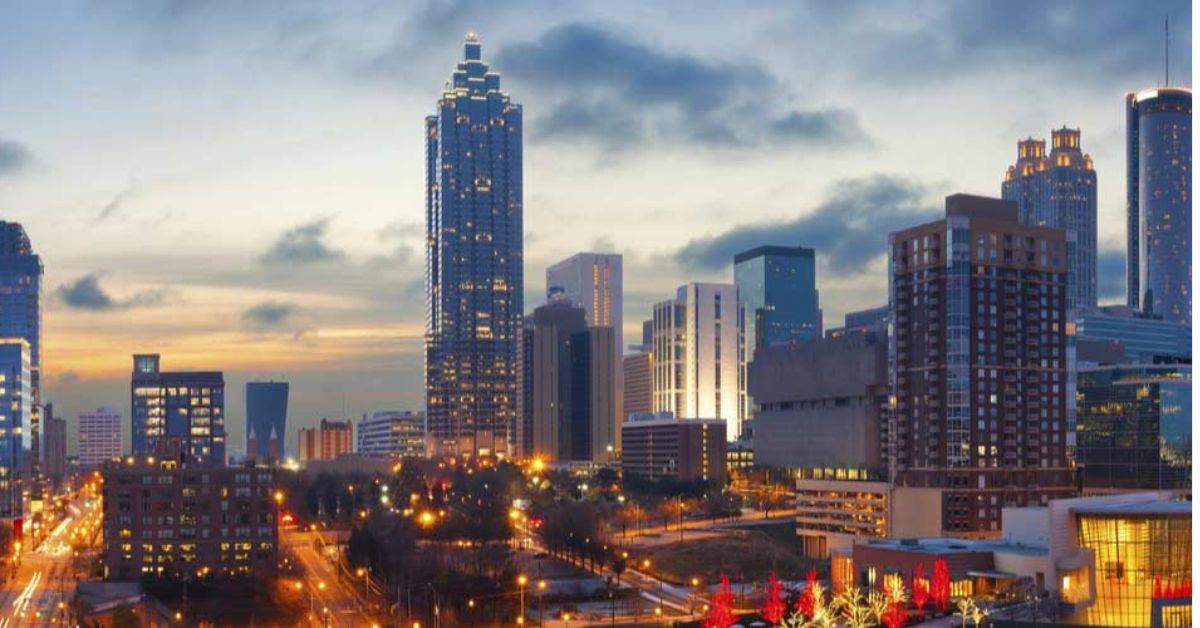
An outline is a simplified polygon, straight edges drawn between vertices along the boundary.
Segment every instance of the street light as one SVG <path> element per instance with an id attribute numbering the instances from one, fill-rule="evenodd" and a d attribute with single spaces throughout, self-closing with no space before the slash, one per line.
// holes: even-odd
<path id="1" fill-rule="evenodd" d="M 519 587 L 520 601 L 520 613 L 517 619 L 518 625 L 524 625 L 525 606 L 524 599 L 525 587 L 528 581 L 526 574 L 520 574 L 517 579 Z"/>
<path id="2" fill-rule="evenodd" d="M 545 579 L 541 579 L 537 582 L 538 596 L 539 628 L 543 625 L 544 620 L 543 605 L 543 594 L 547 587 L 547 583 Z"/>

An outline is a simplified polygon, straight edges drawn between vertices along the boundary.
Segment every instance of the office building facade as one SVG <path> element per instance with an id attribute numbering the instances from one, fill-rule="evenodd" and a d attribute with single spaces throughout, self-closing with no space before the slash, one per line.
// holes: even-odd
<path id="1" fill-rule="evenodd" d="M 248 382 L 245 386 L 245 406 L 247 431 L 246 458 L 271 459 L 280 460 L 284 449 L 282 440 L 285 438 L 288 407 L 289 383 L 285 382 Z M 272 449 L 272 439 L 276 443 Z M 250 445 L 253 434 L 253 447 Z"/>
<path id="2" fill-rule="evenodd" d="M 622 450 L 621 465 L 624 478 L 635 481 L 652 482 L 668 479 L 687 481 L 703 480 L 723 484 L 726 477 L 727 422 L 719 419 L 679 419 L 668 413 L 652 413 L 647 415 L 635 415 L 622 424 Z"/>
<path id="3" fill-rule="evenodd" d="M 1127 277 L 1128 305 L 1171 321 L 1191 323 L 1191 208 L 1191 154 L 1191 89 L 1177 87 L 1163 87 L 1126 94 L 1127 229 Z"/>
<path id="4" fill-rule="evenodd" d="M 453 455 L 509 455 L 518 418 L 518 354 L 523 314 L 523 276 L 522 109 L 500 90 L 500 77 L 481 60 L 480 44 L 473 33 L 465 42 L 465 54 L 437 104 L 437 114 L 426 118 L 426 324 L 425 393 L 430 445 L 435 453 Z"/>
<path id="5" fill-rule="evenodd" d="M 652 377 L 654 357 L 652 351 L 641 351 L 625 355 L 622 359 L 624 387 L 623 394 L 623 406 L 625 413 L 621 418 L 622 422 L 631 415 L 648 413 L 653 411 Z"/>
<path id="6" fill-rule="evenodd" d="M 131 433 L 132 451 L 136 456 L 153 453 L 163 441 L 179 441 L 182 445 L 182 454 L 192 459 L 211 459 L 224 464 L 226 451 L 223 373 L 212 371 L 180 372 L 165 372 L 160 369 L 160 356 L 156 354 L 136 354 L 134 358 L 134 367 L 131 379 L 131 406 L 132 410 Z"/>
<path id="7" fill-rule="evenodd" d="M 52 404 L 46 403 L 43 408 L 42 418 L 43 422 L 43 473 L 53 486 L 57 486 L 65 476 L 66 470 L 66 420 L 54 415 Z"/>
<path id="8" fill-rule="evenodd" d="M 29 483 L 27 456 L 31 448 L 30 419 L 33 405 L 31 353 L 30 344 L 22 337 L 0 338 L 0 519 L 21 519 L 24 512 L 23 493 Z"/>
<path id="9" fill-rule="evenodd" d="M 822 327 L 819 293 L 816 286 L 816 266 L 814 250 L 806 247 L 762 246 L 737 254 L 734 259 L 735 285 L 745 310 L 745 341 L 748 360 L 753 360 L 753 350 L 765 346 L 808 341 L 821 337 Z"/>
<path id="10" fill-rule="evenodd" d="M 333 421 L 323 418 L 317 428 L 300 428 L 298 434 L 298 445 L 299 461 L 304 462 L 310 460 L 332 460 L 343 454 L 353 453 L 353 425 L 350 420 L 340 421 Z"/>
<path id="11" fill-rule="evenodd" d="M 1008 168 L 1002 187 L 1002 199 L 1017 203 L 1020 223 L 1028 225 L 1049 227 L 1075 233 L 1074 246 L 1068 242 L 1068 307 L 1078 309 L 1096 307 L 1097 297 L 1097 176 L 1090 156 L 1082 152 L 1080 145 L 1080 130 L 1064 128 L 1051 131 L 1051 152 L 1046 154 L 1044 141 L 1031 138 L 1018 142 L 1018 161 Z"/>
<path id="12" fill-rule="evenodd" d="M 1151 315 L 1147 315 L 1127 306 L 1106 306 L 1078 313 L 1076 320 L 1076 334 L 1080 341 L 1087 340 L 1119 342 L 1129 363 L 1152 363 L 1157 359 L 1181 359 L 1191 362 L 1191 328 L 1189 324 L 1167 320 Z"/>
<path id="13" fill-rule="evenodd" d="M 40 257 L 34 251 L 29 238 L 22 225 L 14 222 L 0 221 L 0 338 L 22 338 L 29 344 L 30 378 L 30 412 L 25 416 L 29 424 L 25 435 L 29 452 L 24 462 L 31 477 L 36 479 L 41 473 L 41 388 L 40 383 L 42 326 L 41 307 L 43 267 Z M 34 483 L 33 489 L 37 497 L 38 485 Z"/>
<path id="14" fill-rule="evenodd" d="M 948 536 L 994 535 L 998 530 L 1003 506 L 1031 505 L 1074 494 L 1074 478 L 1067 452 L 1074 432 L 1068 405 L 1073 408 L 1073 354 L 1068 351 L 1067 236 L 1063 230 L 1019 224 L 1016 202 L 966 195 L 947 196 L 945 219 L 890 234 L 889 300 L 894 334 L 889 340 L 889 471 L 896 485 L 943 488 L 942 523 Z"/>
<path id="15" fill-rule="evenodd" d="M 369 456 L 388 456 L 402 458 L 419 458 L 425 456 L 425 416 L 422 412 L 402 411 L 378 411 L 369 416 L 364 414 L 358 425 L 358 437 L 357 453 Z"/>
<path id="16" fill-rule="evenodd" d="M 726 434 L 732 441 L 740 436 L 748 408 L 745 384 L 746 356 L 744 330 L 745 311 L 739 300 L 737 287 L 730 284 L 691 283 L 677 288 L 676 298 L 655 304 L 652 335 L 654 360 L 652 376 L 653 412 L 669 412 L 681 419 L 702 418 L 722 419 L 730 423 Z"/>
<path id="17" fill-rule="evenodd" d="M 85 469 L 93 468 L 116 458 L 120 458 L 122 453 L 121 432 L 121 415 L 111 407 L 102 407 L 92 411 L 81 412 L 78 416 L 79 465 Z"/>
<path id="18" fill-rule="evenodd" d="M 1084 489 L 1088 491 L 1173 490 L 1191 490 L 1191 366 L 1175 365 L 1122 365 L 1079 369 L 1077 389 L 1077 463 L 1081 467 Z"/>

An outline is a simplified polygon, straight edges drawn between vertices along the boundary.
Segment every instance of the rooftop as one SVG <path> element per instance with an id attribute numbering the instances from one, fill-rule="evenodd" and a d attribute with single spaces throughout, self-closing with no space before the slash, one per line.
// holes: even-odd
<path id="1" fill-rule="evenodd" d="M 915 539 L 891 539 L 871 540 L 865 545 L 876 547 L 905 551 L 935 554 L 948 554 L 974 552 L 998 552 L 1010 554 L 1020 554 L 1034 556 L 1045 555 L 1049 552 L 1046 547 L 1023 544 L 997 539 L 971 540 L 939 537 Z"/>
<path id="2" fill-rule="evenodd" d="M 1072 512 L 1079 514 L 1114 515 L 1191 515 L 1192 505 L 1190 501 L 1155 500 L 1153 501 L 1134 501 L 1081 506 L 1071 508 Z"/>

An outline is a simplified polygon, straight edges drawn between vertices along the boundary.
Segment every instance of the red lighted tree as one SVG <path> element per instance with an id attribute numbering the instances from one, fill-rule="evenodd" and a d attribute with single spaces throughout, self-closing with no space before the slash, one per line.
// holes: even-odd
<path id="1" fill-rule="evenodd" d="M 891 600 L 888 605 L 888 610 L 881 616 L 881 620 L 887 628 L 902 628 L 907 622 L 907 613 L 896 600 Z"/>
<path id="2" fill-rule="evenodd" d="M 781 582 L 777 579 L 775 572 L 771 571 L 767 594 L 767 597 L 761 610 L 763 616 L 773 625 L 780 623 L 784 616 L 786 609 L 786 604 L 783 599 Z"/>
<path id="3" fill-rule="evenodd" d="M 1156 575 L 1153 582 L 1153 587 L 1152 598 L 1159 598 L 1163 597 L 1163 591 L 1162 587 L 1161 576 Z"/>
<path id="4" fill-rule="evenodd" d="M 931 598 L 941 611 L 945 611 L 947 607 L 950 597 L 950 579 L 947 564 L 944 559 L 939 557 L 934 561 L 933 572 L 931 580 L 930 593 Z"/>
<path id="5" fill-rule="evenodd" d="M 806 587 L 798 598 L 796 607 L 805 617 L 810 618 L 813 616 L 815 602 L 813 594 L 814 585 L 817 581 L 817 572 L 815 567 L 809 570 L 806 575 Z"/>
<path id="6" fill-rule="evenodd" d="M 919 563 L 912 580 L 913 602 L 918 611 L 918 614 L 923 616 L 923 610 L 929 599 L 929 583 L 925 577 L 923 564 Z"/>
<path id="7" fill-rule="evenodd" d="M 735 621 L 733 610 L 734 597 L 730 587 L 730 583 L 727 575 L 722 573 L 720 589 L 713 596 L 709 610 L 702 621 L 703 628 L 729 628 Z"/>

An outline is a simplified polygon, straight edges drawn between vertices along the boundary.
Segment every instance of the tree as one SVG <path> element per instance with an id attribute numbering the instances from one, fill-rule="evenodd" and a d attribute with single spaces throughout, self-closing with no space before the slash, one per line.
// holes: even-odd
<path id="1" fill-rule="evenodd" d="M 616 556 L 612 559 L 611 568 L 616 577 L 616 583 L 619 587 L 620 583 L 621 574 L 625 571 L 627 566 L 624 557 Z"/>
<path id="2" fill-rule="evenodd" d="M 918 616 L 923 616 L 924 608 L 929 600 L 929 583 L 925 577 L 923 564 L 919 563 L 912 579 L 913 601 L 918 611 Z"/>
<path id="3" fill-rule="evenodd" d="M 887 612 L 880 619 L 887 628 L 900 628 L 906 624 L 907 620 L 907 614 L 902 607 L 897 601 L 893 600 L 889 604 Z"/>
<path id="4" fill-rule="evenodd" d="M 782 620 L 786 610 L 786 604 L 783 599 L 781 582 L 777 579 L 775 572 L 771 571 L 768 588 L 768 594 L 762 609 L 762 615 L 772 624 L 777 624 Z"/>
<path id="5" fill-rule="evenodd" d="M 946 561 L 939 556 L 934 562 L 933 574 L 931 579 L 930 594 L 932 599 L 940 610 L 944 612 L 946 610 L 950 597 L 950 580 Z"/>
<path id="6" fill-rule="evenodd" d="M 955 615 L 962 618 L 962 624 L 963 628 L 967 627 L 969 621 L 979 626 L 989 613 L 986 609 L 982 609 L 976 604 L 975 600 L 969 597 L 963 597 L 957 603 L 957 610 Z"/>
<path id="7" fill-rule="evenodd" d="M 727 628 L 733 624 L 735 619 L 733 611 L 734 597 L 730 587 L 729 577 L 722 573 L 720 589 L 713 596 L 709 610 L 702 621 L 703 628 Z"/>
<path id="8" fill-rule="evenodd" d="M 806 585 L 797 602 L 796 608 L 805 618 L 812 618 L 814 615 L 814 608 L 816 601 L 814 596 L 815 588 L 817 584 L 817 572 L 814 566 L 806 573 Z"/>
<path id="9" fill-rule="evenodd" d="M 834 598 L 834 605 L 849 628 L 867 628 L 875 624 L 875 615 L 872 611 L 870 600 L 864 596 L 861 589 L 856 586 L 852 586 Z"/>

